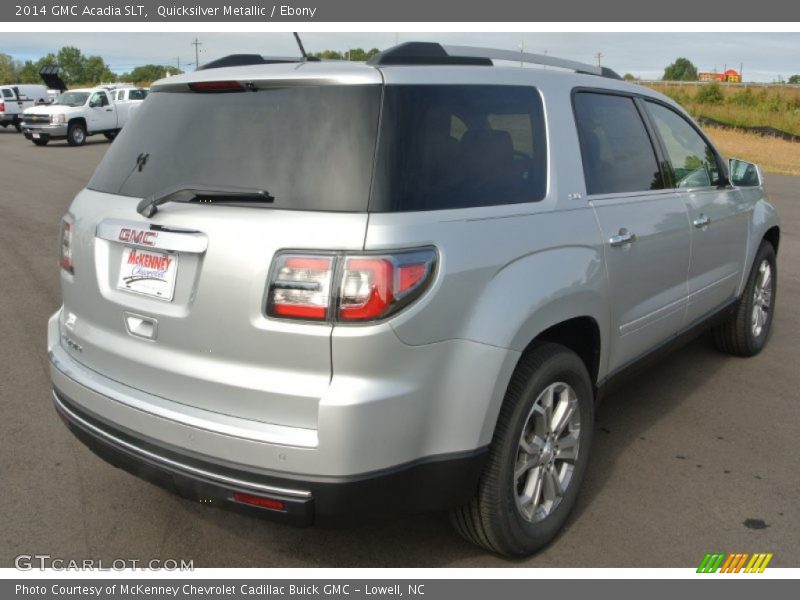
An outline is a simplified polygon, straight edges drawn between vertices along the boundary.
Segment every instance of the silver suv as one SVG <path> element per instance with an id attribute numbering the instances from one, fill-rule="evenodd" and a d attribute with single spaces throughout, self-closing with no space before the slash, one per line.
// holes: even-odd
<path id="1" fill-rule="evenodd" d="M 107 461 L 186 496 L 303 525 L 355 519 L 367 514 L 450 509 L 456 530 L 476 544 L 505 555 L 529 555 L 555 537 L 574 504 L 589 457 L 596 401 L 631 367 L 710 325 L 720 350 L 742 357 L 757 354 L 767 342 L 774 311 L 778 217 L 766 199 L 758 167 L 735 159 L 727 163 L 680 106 L 653 91 L 623 82 L 609 70 L 546 56 L 411 42 L 386 51 L 365 64 L 230 57 L 223 65 L 156 82 L 133 127 L 124 129 L 64 218 L 60 259 L 64 306 L 50 319 L 48 339 L 55 407 L 76 436 Z M 494 65 L 509 60 L 543 64 L 547 69 Z"/>

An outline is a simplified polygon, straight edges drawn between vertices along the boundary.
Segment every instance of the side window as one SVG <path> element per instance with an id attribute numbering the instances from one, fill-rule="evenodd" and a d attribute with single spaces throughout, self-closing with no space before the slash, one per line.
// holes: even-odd
<path id="1" fill-rule="evenodd" d="M 482 85 L 387 85 L 371 206 L 371 210 L 394 212 L 449 209 L 535 202 L 544 198 L 547 185 L 547 155 L 544 116 L 538 91 L 531 87 Z"/>
<path id="2" fill-rule="evenodd" d="M 3 88 L 2 90 L 2 94 L 4 98 L 13 98 L 14 96 L 11 90 L 7 88 Z"/>
<path id="3" fill-rule="evenodd" d="M 124 100 L 124 94 L 125 94 L 124 90 L 119 90 L 116 95 L 116 99 L 117 101 L 121 101 Z"/>
<path id="4" fill-rule="evenodd" d="M 109 104 L 107 96 L 104 92 L 96 92 L 92 96 L 91 103 L 97 106 L 106 106 Z"/>
<path id="5" fill-rule="evenodd" d="M 720 172 L 715 153 L 690 123 L 685 118 L 665 106 L 647 101 L 647 109 L 664 144 L 674 175 L 675 186 L 679 188 L 691 188 L 715 186 L 720 183 Z"/>
<path id="6" fill-rule="evenodd" d="M 580 92 L 574 96 L 574 107 L 588 194 L 608 194 L 663 189 L 664 183 L 650 138 L 633 99 L 625 96 L 586 92 Z"/>

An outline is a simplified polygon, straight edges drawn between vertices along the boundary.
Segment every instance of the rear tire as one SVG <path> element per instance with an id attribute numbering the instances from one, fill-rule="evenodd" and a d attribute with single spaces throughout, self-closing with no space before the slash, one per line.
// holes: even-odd
<path id="1" fill-rule="evenodd" d="M 543 343 L 536 346 L 521 359 L 509 385 L 500 413 L 476 495 L 470 503 L 452 510 L 451 521 L 457 531 L 469 541 L 490 551 L 510 557 L 530 555 L 549 543 L 560 531 L 575 503 L 588 461 L 594 418 L 594 400 L 591 379 L 584 363 L 574 352 L 559 344 Z"/>
<path id="2" fill-rule="evenodd" d="M 84 144 L 86 140 L 86 131 L 85 126 L 78 122 L 69 124 L 67 135 L 67 141 L 70 146 L 80 146 Z"/>
<path id="3" fill-rule="evenodd" d="M 773 247 L 768 241 L 763 241 L 756 255 L 745 288 L 732 313 L 725 322 L 713 329 L 716 348 L 725 353 L 743 357 L 749 357 L 758 354 L 765 346 L 770 333 L 774 312 L 777 284 L 776 254 Z"/>
<path id="4" fill-rule="evenodd" d="M 15 123 L 14 125 L 17 132 L 20 133 L 22 132 L 22 127 L 19 123 Z"/>
<path id="5" fill-rule="evenodd" d="M 119 132 L 116 130 L 112 131 L 108 131 L 103 133 L 104 137 L 110 141 L 113 141 L 117 136 Z"/>
<path id="6" fill-rule="evenodd" d="M 33 144 L 34 144 L 38 146 L 44 146 L 48 144 L 49 140 L 47 139 L 32 139 Z"/>

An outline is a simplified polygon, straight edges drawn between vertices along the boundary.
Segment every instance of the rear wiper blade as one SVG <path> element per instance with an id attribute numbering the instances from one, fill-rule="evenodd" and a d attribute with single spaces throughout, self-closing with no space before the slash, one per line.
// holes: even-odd
<path id="1" fill-rule="evenodd" d="M 234 188 L 226 188 L 203 189 L 199 188 L 181 188 L 164 194 L 151 196 L 142 200 L 137 207 L 137 212 L 148 218 L 152 217 L 157 211 L 157 207 L 168 202 L 174 202 L 212 204 L 272 204 L 276 199 L 267 190 Z"/>

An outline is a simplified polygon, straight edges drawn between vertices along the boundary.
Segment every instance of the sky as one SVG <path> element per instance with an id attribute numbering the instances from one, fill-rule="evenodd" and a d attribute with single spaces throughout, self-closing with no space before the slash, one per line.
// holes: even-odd
<path id="1" fill-rule="evenodd" d="M 743 64 L 744 80 L 769 82 L 800 73 L 800 33 L 454 33 L 420 33 L 348 32 L 320 33 L 300 33 L 307 51 L 344 50 L 354 47 L 383 49 L 404 41 L 435 41 L 452 44 L 482 46 L 516 50 L 523 44 L 526 51 L 549 54 L 578 61 L 596 63 L 596 54 L 601 53 L 601 63 L 623 74 L 629 72 L 643 79 L 661 78 L 664 67 L 680 56 L 688 58 L 702 71 L 722 71 L 725 67 L 738 69 Z M 142 64 L 176 65 L 179 57 L 184 70 L 193 69 L 195 34 L 150 32 L 124 33 L 15 33 L 1 32 L 0 51 L 20 60 L 36 59 L 65 45 L 78 46 L 86 55 L 101 55 L 114 72 L 122 73 Z M 202 33 L 197 35 L 201 44 L 200 63 L 234 53 L 257 53 L 267 55 L 296 55 L 298 51 L 291 33 Z"/>

